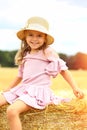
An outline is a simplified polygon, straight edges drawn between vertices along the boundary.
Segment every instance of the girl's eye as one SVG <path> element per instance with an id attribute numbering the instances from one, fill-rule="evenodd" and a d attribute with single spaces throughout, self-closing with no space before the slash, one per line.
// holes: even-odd
<path id="1" fill-rule="evenodd" d="M 28 36 L 34 36 L 32 34 L 28 34 Z"/>
<path id="2" fill-rule="evenodd" d="M 38 35 L 38 37 L 43 37 L 40 35 Z"/>
<path id="3" fill-rule="evenodd" d="M 44 35 L 40 35 L 42 34 L 38 35 L 38 37 L 44 37 Z"/>
<path id="4" fill-rule="evenodd" d="M 33 34 L 28 34 L 28 36 L 33 36 Z M 37 35 L 37 37 L 42 37 L 42 35 Z"/>

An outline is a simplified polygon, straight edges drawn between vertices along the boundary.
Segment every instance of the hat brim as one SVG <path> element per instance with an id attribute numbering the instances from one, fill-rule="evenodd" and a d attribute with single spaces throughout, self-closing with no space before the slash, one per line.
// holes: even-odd
<path id="1" fill-rule="evenodd" d="M 30 29 L 28 28 L 26 29 L 21 29 L 21 30 L 17 32 L 17 36 L 20 40 L 24 40 L 25 38 L 25 34 L 23 33 L 27 30 L 32 30 L 41 32 L 47 34 L 47 44 L 49 45 L 53 43 L 54 41 L 54 39 L 52 35 L 50 34 L 49 33 L 49 32 L 35 29 L 31 29 L 30 27 Z"/>

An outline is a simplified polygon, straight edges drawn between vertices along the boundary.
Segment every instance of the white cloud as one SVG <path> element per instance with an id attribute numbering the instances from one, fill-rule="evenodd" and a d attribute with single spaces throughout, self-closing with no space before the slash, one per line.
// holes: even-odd
<path id="1" fill-rule="evenodd" d="M 3 9 L 1 13 L 0 14 L 3 18 L 4 17 L 10 21 L 12 21 L 12 23 L 18 23 L 16 22 L 21 23 L 19 22 L 24 23 L 26 22 L 24 21 L 28 20 L 26 19 L 34 15 L 39 15 L 43 17 L 47 17 L 50 18 L 52 14 L 53 15 L 54 14 L 55 6 L 55 0 L 54 1 L 52 0 L 53 1 L 47 0 L 36 0 L 38 1 L 34 0 L 11 0 L 13 1 L 9 0 L 8 1 L 9 8 L 5 6 L 5 9 L 4 6 L 4 4 L 2 5 L 4 9 Z"/>
<path id="2" fill-rule="evenodd" d="M 0 5 L 0 21 L 2 21 L 1 25 L 0 26 L 1 27 L 0 32 L 0 42 L 3 44 L 0 44 L 0 49 L 4 49 L 8 48 L 9 49 L 13 49 L 18 48 L 20 44 L 19 41 L 16 36 L 16 30 L 19 29 L 24 26 L 25 23 L 28 18 L 36 15 L 41 16 L 45 18 L 50 22 L 50 26 L 51 26 L 50 30 L 53 34 L 55 38 L 55 42 L 53 46 L 56 50 L 63 52 L 63 51 L 67 53 L 76 52 L 80 50 L 86 52 L 85 46 L 87 43 L 87 35 L 86 37 L 87 31 L 87 8 L 85 8 L 82 6 L 77 6 L 77 2 L 75 5 L 75 1 L 69 0 L 71 1 L 65 0 L 23 0 L 3 0 L 3 1 Z M 70 2 L 73 3 L 73 4 L 68 3 Z M 80 45 L 81 47 L 78 46 Z M 3 28 L 4 26 L 4 30 Z"/>
<path id="3" fill-rule="evenodd" d="M 20 42 L 17 38 L 15 33 L 17 32 L 14 30 L 6 30 L 8 29 L 4 30 L 6 29 L 2 30 L 4 29 L 0 30 L 0 49 L 7 50 L 11 50 L 18 49 Z"/>
<path id="4" fill-rule="evenodd" d="M 65 2 L 66 3 L 73 6 L 74 4 L 74 6 L 87 7 L 87 0 L 56 0 L 57 2 L 62 1 L 60 2 Z"/>

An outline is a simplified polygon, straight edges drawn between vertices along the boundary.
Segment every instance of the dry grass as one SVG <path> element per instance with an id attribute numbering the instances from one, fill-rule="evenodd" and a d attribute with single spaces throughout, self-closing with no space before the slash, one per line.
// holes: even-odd
<path id="1" fill-rule="evenodd" d="M 22 121 L 23 126 L 23 130 L 87 130 L 87 94 L 86 96 L 87 90 L 86 92 L 87 84 L 87 71 L 84 71 L 81 70 L 77 71 L 71 71 L 71 72 L 73 75 L 80 88 L 82 88 L 85 94 L 85 98 L 80 100 L 76 99 L 75 98 L 73 94 L 71 89 L 68 84 L 64 81 L 60 75 L 55 79 L 52 79 L 53 82 L 52 87 L 53 90 L 56 95 L 59 95 L 63 97 L 72 97 L 74 98 L 71 102 L 67 103 L 64 103 L 57 106 L 53 105 L 48 106 L 45 110 L 40 111 L 40 110 L 31 109 L 29 112 L 21 114 L 20 117 Z M 9 84 L 16 75 L 17 73 L 17 69 L 13 68 L 0 68 L 0 75 L 1 73 L 0 80 L 0 90 L 1 90 L 8 86 Z M 0 130 L 8 130 L 8 126 L 6 118 L 6 109 L 8 105 L 6 106 L 1 107 L 0 112 L 0 117 L 3 117 L 1 118 L 0 119 Z"/>

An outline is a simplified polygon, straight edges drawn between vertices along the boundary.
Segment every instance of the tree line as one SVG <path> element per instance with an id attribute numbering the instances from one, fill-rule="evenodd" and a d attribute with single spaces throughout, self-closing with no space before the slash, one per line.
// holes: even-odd
<path id="1" fill-rule="evenodd" d="M 62 58 L 66 63 L 69 69 L 76 70 L 80 69 L 87 70 L 87 54 L 79 52 L 77 54 L 73 55 L 68 55 L 61 53 L 58 54 L 60 58 Z M 4 51 L 0 50 L 0 66 L 3 67 L 16 67 L 15 63 L 14 62 L 14 58 L 17 52 L 17 50 L 11 51 Z"/>
<path id="2" fill-rule="evenodd" d="M 12 51 L 4 51 L 0 50 L 0 66 L 3 67 L 15 67 L 14 60 L 15 55 L 17 51 L 18 50 Z"/>

